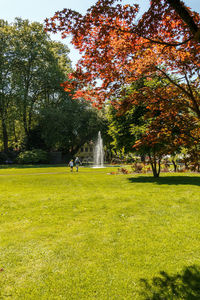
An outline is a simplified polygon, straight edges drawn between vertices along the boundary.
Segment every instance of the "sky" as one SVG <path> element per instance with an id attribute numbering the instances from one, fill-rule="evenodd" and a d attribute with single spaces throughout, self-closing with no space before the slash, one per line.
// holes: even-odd
<path id="1" fill-rule="evenodd" d="M 69 8 L 77 11 L 83 14 L 90 6 L 95 4 L 98 0 L 34 0 L 30 1 L 26 0 L 0 0 L 0 19 L 6 20 L 10 23 L 12 23 L 16 17 L 20 17 L 23 19 L 27 19 L 31 21 L 36 21 L 44 24 L 44 19 L 48 18 L 53 16 L 55 12 L 61 10 L 65 8 Z M 79 55 L 77 50 L 75 50 L 71 44 L 69 39 L 61 40 L 60 35 L 56 34 L 57 35 L 51 35 L 52 39 L 61 41 L 69 46 L 70 52 L 69 56 L 72 62 L 73 67 L 80 56 Z M 148 9 L 149 5 L 149 0 L 123 0 L 124 3 L 130 3 L 128 4 L 136 3 L 140 5 L 140 12 L 142 13 Z M 194 10 L 200 13 L 200 0 L 184 0 L 185 4 L 190 7 Z"/>

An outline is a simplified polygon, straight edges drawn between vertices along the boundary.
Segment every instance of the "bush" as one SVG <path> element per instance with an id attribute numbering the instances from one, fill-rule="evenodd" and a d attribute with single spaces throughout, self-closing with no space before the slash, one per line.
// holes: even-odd
<path id="1" fill-rule="evenodd" d="M 131 166 L 132 172 L 137 173 L 144 173 L 144 174 L 148 173 L 152 171 L 150 164 L 146 163 L 142 163 L 136 162 Z"/>
<path id="2" fill-rule="evenodd" d="M 0 152 L 0 164 L 4 164 L 8 159 L 8 157 L 6 153 L 2 152 Z"/>
<path id="3" fill-rule="evenodd" d="M 131 167 L 133 172 L 140 173 L 142 173 L 143 168 L 143 164 L 141 163 L 139 163 L 135 162 Z"/>
<path id="4" fill-rule="evenodd" d="M 18 152 L 17 151 L 9 150 L 9 151 L 5 153 L 6 152 L 0 152 L 0 164 L 12 164 L 16 162 L 16 158 L 18 154 Z"/>
<path id="5" fill-rule="evenodd" d="M 25 151 L 20 153 L 17 158 L 18 163 L 23 164 L 27 164 L 42 163 L 46 163 L 47 161 L 47 152 L 40 149 L 33 149 L 35 150 Z"/>
<path id="6" fill-rule="evenodd" d="M 125 174 L 129 174 L 129 171 L 125 168 L 118 168 L 118 173 Z"/>

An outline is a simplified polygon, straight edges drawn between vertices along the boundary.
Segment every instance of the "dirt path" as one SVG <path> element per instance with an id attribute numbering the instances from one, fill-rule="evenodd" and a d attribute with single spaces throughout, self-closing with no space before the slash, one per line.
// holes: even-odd
<path id="1" fill-rule="evenodd" d="M 0 174 L 0 176 L 16 176 L 21 175 L 19 176 L 28 175 L 43 175 L 47 174 L 45 175 L 52 174 L 66 174 L 70 172 L 48 172 L 42 173 L 44 172 L 40 173 L 29 173 L 15 174 Z"/>

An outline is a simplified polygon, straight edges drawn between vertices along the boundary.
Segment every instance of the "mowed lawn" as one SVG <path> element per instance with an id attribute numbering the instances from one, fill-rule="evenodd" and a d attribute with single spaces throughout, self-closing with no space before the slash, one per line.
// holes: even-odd
<path id="1" fill-rule="evenodd" d="M 196 174 L 161 174 L 161 178 L 156 180 L 149 175 L 108 175 L 114 168 L 97 169 L 81 168 L 79 173 L 70 173 L 69 168 L 63 167 L 39 168 L 16 168 L 0 169 L 0 299 L 141 299 L 200 299 L 200 176 Z"/>

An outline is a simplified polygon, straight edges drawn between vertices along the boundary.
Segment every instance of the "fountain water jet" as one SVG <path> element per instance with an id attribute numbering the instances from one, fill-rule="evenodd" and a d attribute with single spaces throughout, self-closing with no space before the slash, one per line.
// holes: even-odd
<path id="1" fill-rule="evenodd" d="M 103 141 L 101 136 L 101 132 L 99 130 L 98 134 L 98 138 L 94 148 L 94 166 L 92 167 L 97 168 L 103 168 L 104 166 L 104 156 Z"/>

